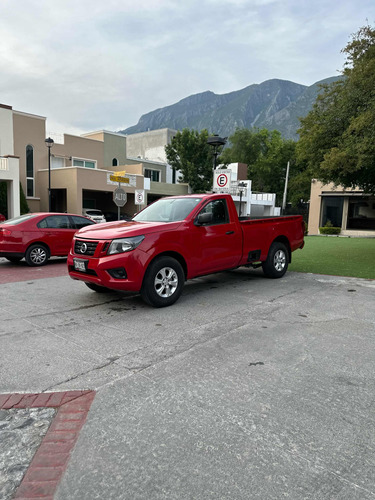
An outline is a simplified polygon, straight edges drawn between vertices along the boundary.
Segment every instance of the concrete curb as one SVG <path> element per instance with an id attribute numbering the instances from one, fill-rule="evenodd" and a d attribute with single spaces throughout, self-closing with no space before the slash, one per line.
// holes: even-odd
<path id="1" fill-rule="evenodd" d="M 87 415 L 95 395 L 95 391 L 67 391 L 58 392 L 31 394 L 0 394 L 0 409 L 19 409 L 43 407 L 59 409 L 32 460 L 26 473 L 13 498 L 20 500 L 39 498 L 45 500 L 52 500 L 57 487 L 66 469 L 72 451 L 76 443 L 81 429 L 86 421 Z"/>

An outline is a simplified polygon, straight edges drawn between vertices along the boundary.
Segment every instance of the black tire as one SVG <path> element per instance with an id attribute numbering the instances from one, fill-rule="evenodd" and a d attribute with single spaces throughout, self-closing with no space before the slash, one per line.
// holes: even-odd
<path id="1" fill-rule="evenodd" d="M 164 307 L 169 306 L 175 303 L 181 295 L 185 279 L 183 268 L 179 262 L 174 258 L 165 256 L 166 257 L 159 257 L 150 264 L 145 275 L 141 291 L 141 297 L 145 302 L 154 307 Z"/>
<path id="2" fill-rule="evenodd" d="M 22 257 L 5 257 L 9 262 L 14 263 L 19 263 L 22 259 Z"/>
<path id="3" fill-rule="evenodd" d="M 263 272 L 266 277 L 275 279 L 283 277 L 286 272 L 288 268 L 289 260 L 289 255 L 288 251 L 286 247 L 283 243 L 279 242 L 275 242 L 271 244 L 266 261 L 262 263 Z"/>
<path id="4" fill-rule="evenodd" d="M 46 264 L 49 258 L 49 251 L 47 247 L 43 245 L 39 244 L 32 244 L 27 250 L 25 256 L 26 263 L 30 266 L 42 266 Z"/>
<path id="5" fill-rule="evenodd" d="M 93 283 L 85 282 L 85 285 L 90 289 L 98 293 L 103 293 L 110 292 L 111 290 L 107 288 Z"/>

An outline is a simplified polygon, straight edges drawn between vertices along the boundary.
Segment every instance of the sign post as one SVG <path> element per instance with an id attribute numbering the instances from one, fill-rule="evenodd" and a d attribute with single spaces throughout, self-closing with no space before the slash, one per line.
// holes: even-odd
<path id="1" fill-rule="evenodd" d="M 141 189 L 137 189 L 136 191 L 135 189 L 135 202 L 138 206 L 138 211 L 142 210 L 141 209 L 141 204 L 142 206 L 145 202 L 145 191 Z"/>
<path id="2" fill-rule="evenodd" d="M 216 169 L 215 171 L 214 169 L 213 190 L 214 192 L 225 193 L 229 193 L 231 188 L 231 170 L 229 169 Z"/>
<path id="3" fill-rule="evenodd" d="M 110 175 L 110 180 L 114 182 L 118 182 L 118 186 L 113 193 L 113 202 L 117 205 L 118 209 L 118 220 L 120 220 L 120 207 L 122 207 L 126 204 L 127 200 L 127 195 L 125 191 L 121 187 L 121 183 L 129 184 L 129 178 L 125 177 L 127 171 L 118 171 Z"/>
<path id="4" fill-rule="evenodd" d="M 114 174 L 110 175 L 110 180 L 114 182 L 123 183 L 129 184 L 129 178 L 125 177 L 126 171 L 122 171 L 120 172 L 115 172 Z"/>
<path id="5" fill-rule="evenodd" d="M 122 207 L 126 204 L 127 200 L 127 193 L 120 187 L 120 183 L 119 182 L 119 187 L 114 190 L 113 195 L 113 200 L 116 205 L 117 205 L 118 209 L 118 220 L 120 220 L 120 207 Z"/>

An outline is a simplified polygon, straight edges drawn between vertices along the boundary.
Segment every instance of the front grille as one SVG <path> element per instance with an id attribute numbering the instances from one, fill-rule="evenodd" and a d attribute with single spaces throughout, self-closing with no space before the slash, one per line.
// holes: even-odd
<path id="1" fill-rule="evenodd" d="M 93 256 L 98 245 L 98 241 L 80 240 L 76 240 L 75 243 L 74 250 L 75 254 L 92 256 L 92 254 Z"/>

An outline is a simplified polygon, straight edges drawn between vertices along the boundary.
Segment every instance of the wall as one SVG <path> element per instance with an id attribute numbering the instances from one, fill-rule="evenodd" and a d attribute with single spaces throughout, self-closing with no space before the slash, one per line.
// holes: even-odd
<path id="1" fill-rule="evenodd" d="M 109 205 L 108 207 L 96 207 L 103 210 L 110 209 L 114 211 L 118 209 L 112 201 L 113 192 L 118 186 L 113 183 L 108 183 L 108 177 L 109 171 L 102 169 L 89 169 L 82 167 L 65 167 L 51 171 L 51 183 L 52 189 L 66 189 L 67 199 L 67 212 L 81 214 L 83 206 L 83 190 L 95 192 L 100 196 L 105 195 Z M 136 186 L 122 186 L 128 194 L 129 199 L 130 211 L 133 211 L 134 207 L 131 203 L 134 198 L 134 193 L 135 189 L 143 189 L 143 176 L 136 176 Z M 42 189 L 48 191 L 48 169 L 39 172 L 39 176 L 38 181 Z M 41 211 L 48 211 L 48 199 L 47 197 L 41 201 Z M 128 208 L 127 203 L 124 208 L 124 213 Z"/>
<path id="2" fill-rule="evenodd" d="M 19 165 L 19 161 L 18 157 L 7 155 L 0 158 L 0 182 L 6 181 L 7 193 L 7 219 L 11 218 L 16 217 L 20 215 L 20 210 Z"/>
<path id="3" fill-rule="evenodd" d="M 324 196 L 341 196 L 343 200 L 342 225 L 341 223 L 342 230 L 340 234 L 350 236 L 374 236 L 374 231 L 355 231 L 347 229 L 347 221 L 349 200 L 354 196 L 358 196 L 362 194 L 362 192 L 359 188 L 351 189 L 346 189 L 341 186 L 336 186 L 332 183 L 326 185 L 314 179 L 311 184 L 308 229 L 308 235 L 316 235 L 320 234 L 319 227 L 322 223 L 321 219 L 322 205 L 322 200 Z"/>
<path id="4" fill-rule="evenodd" d="M 97 163 L 97 168 L 100 169 L 104 168 L 104 145 L 103 141 L 90 139 L 85 137 L 75 136 L 68 134 L 64 134 L 64 144 L 59 144 L 55 143 L 51 150 L 51 154 L 58 156 L 66 156 L 66 166 L 72 166 L 72 160 L 69 158 L 78 158 L 88 160 L 95 160 Z"/>
<path id="5" fill-rule="evenodd" d="M 45 195 L 48 199 L 48 191 L 42 191 L 37 181 L 38 175 L 38 171 L 42 169 L 48 168 L 48 149 L 45 144 L 45 117 L 14 111 L 13 112 L 14 153 L 14 154 L 20 158 L 19 163 L 19 172 L 20 180 L 31 212 L 40 211 L 40 197 Z M 27 144 L 33 146 L 34 152 L 34 197 L 27 197 L 26 180 L 26 148 Z"/>
<path id="6" fill-rule="evenodd" d="M 136 158 L 139 156 L 143 159 L 152 161 L 161 162 L 166 164 L 165 178 L 163 178 L 162 182 L 173 183 L 173 172 L 171 167 L 167 164 L 167 160 L 165 152 L 165 145 L 170 144 L 177 131 L 166 127 L 165 129 L 154 130 L 135 134 L 131 134 L 127 136 L 127 153 L 129 158 Z M 179 176 L 179 172 L 176 172 L 176 180 Z"/>
<path id="7" fill-rule="evenodd" d="M 13 130 L 13 116 L 12 107 L 0 104 L 0 156 L 10 155 L 14 155 Z"/>
<path id="8" fill-rule="evenodd" d="M 103 131 L 92 132 L 87 134 L 83 134 L 82 137 L 96 140 L 104 142 L 104 155 L 103 159 L 104 163 L 104 168 L 110 169 L 112 166 L 112 162 L 114 158 L 117 158 L 119 166 L 126 163 L 127 154 L 127 150 L 126 137 L 125 135 L 107 131 L 103 130 Z"/>
<path id="9" fill-rule="evenodd" d="M 144 159 L 152 160 L 162 162 L 166 162 L 165 145 L 169 144 L 172 138 L 178 131 L 166 128 L 164 129 L 155 130 L 134 134 L 127 135 L 127 153 L 129 157 L 136 157 L 139 155 Z"/>
<path id="10" fill-rule="evenodd" d="M 104 165 L 109 171 L 112 166 L 112 162 L 113 158 L 117 158 L 118 162 L 118 165 L 122 165 L 126 163 L 127 151 L 126 136 L 119 134 L 104 132 Z"/>

